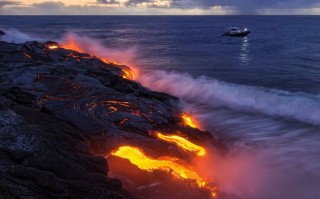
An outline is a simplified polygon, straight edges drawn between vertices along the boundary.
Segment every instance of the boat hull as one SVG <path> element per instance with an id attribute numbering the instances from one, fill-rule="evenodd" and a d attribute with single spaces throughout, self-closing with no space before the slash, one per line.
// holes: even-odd
<path id="1" fill-rule="evenodd" d="M 231 33 L 227 32 L 222 35 L 222 36 L 237 37 L 243 37 L 247 36 L 250 32 L 251 31 L 243 31 L 245 32 L 237 33 Z"/>

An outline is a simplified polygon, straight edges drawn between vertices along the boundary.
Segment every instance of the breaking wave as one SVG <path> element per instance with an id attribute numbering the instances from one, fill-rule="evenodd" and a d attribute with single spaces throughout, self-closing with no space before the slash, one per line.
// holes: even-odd
<path id="1" fill-rule="evenodd" d="M 316 125 L 320 125 L 320 97 L 305 93 L 293 93 L 285 91 L 270 89 L 262 87 L 258 87 L 234 84 L 220 81 L 206 77 L 193 78 L 190 74 L 182 74 L 174 72 L 158 71 L 149 71 L 141 74 L 143 75 L 139 79 L 143 85 L 155 90 L 163 92 L 167 92 L 178 97 L 187 103 L 203 105 L 214 107 L 222 106 L 241 111 L 255 112 L 259 112 L 267 115 L 285 117 L 291 119 L 297 120 L 302 122 Z"/>

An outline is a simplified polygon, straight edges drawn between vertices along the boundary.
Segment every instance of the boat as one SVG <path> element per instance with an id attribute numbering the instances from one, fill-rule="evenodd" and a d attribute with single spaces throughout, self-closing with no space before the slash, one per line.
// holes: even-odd
<path id="1" fill-rule="evenodd" d="M 251 32 L 246 28 L 243 29 L 243 30 L 237 27 L 230 27 L 229 30 L 223 33 L 222 36 L 240 37 L 244 37 L 248 35 Z"/>

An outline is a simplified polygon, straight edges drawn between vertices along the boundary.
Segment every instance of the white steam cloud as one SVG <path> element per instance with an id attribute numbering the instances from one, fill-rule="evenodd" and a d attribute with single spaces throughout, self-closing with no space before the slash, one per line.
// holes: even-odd
<path id="1" fill-rule="evenodd" d="M 5 33 L 5 35 L 0 36 L 0 40 L 5 41 L 11 43 L 22 43 L 26 41 L 43 41 L 42 39 L 37 37 L 31 36 L 28 34 L 27 34 L 15 29 L 3 29 L 3 30 Z"/>
<path id="2" fill-rule="evenodd" d="M 65 44 L 66 43 L 70 43 L 74 44 L 84 52 L 89 53 L 98 57 L 103 58 L 107 58 L 114 61 L 130 66 L 132 65 L 135 59 L 136 51 L 137 50 L 133 47 L 128 49 L 111 49 L 104 46 L 98 41 L 94 39 L 90 38 L 86 36 L 81 36 L 71 32 L 68 32 L 63 38 L 59 39 L 59 43 Z"/>

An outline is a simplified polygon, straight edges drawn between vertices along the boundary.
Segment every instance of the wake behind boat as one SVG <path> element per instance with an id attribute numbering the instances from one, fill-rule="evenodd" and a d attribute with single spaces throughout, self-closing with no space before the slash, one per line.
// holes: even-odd
<path id="1" fill-rule="evenodd" d="M 243 37 L 247 36 L 250 32 L 247 28 L 244 28 L 242 31 L 240 28 L 236 27 L 230 27 L 229 30 L 223 33 L 222 36 L 226 36 L 239 37 Z"/>

